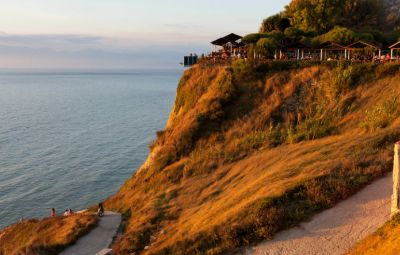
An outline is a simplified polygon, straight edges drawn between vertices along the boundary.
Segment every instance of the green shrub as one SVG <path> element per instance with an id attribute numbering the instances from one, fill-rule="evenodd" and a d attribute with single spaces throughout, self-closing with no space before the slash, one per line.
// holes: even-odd
<path id="1" fill-rule="evenodd" d="M 237 59 L 239 60 L 235 60 L 232 64 L 232 68 L 233 78 L 235 82 L 239 81 L 243 81 L 243 80 L 252 78 L 253 77 L 252 72 L 253 74 L 253 70 L 252 66 L 249 61 L 247 61 L 243 59 Z"/>
<path id="2" fill-rule="evenodd" d="M 264 132 L 260 132 L 254 131 L 244 136 L 244 137 L 241 141 L 239 147 L 240 150 L 248 152 L 258 149 L 264 145 L 269 142 L 269 137 L 268 133 Z"/>
<path id="3" fill-rule="evenodd" d="M 376 70 L 376 74 L 377 78 L 383 78 L 389 76 L 394 75 L 398 72 L 400 71 L 400 65 L 398 64 L 392 63 L 389 63 L 385 64 L 378 66 Z"/>
<path id="4" fill-rule="evenodd" d="M 269 73 L 279 71 L 283 71 L 296 69 L 309 67 L 314 66 L 321 64 L 321 62 L 319 61 L 295 61 L 279 60 L 275 60 L 277 61 L 272 61 L 265 63 L 260 64 L 256 69 L 257 72 L 264 73 Z"/>
<path id="5" fill-rule="evenodd" d="M 393 96 L 383 103 L 376 106 L 372 110 L 368 110 L 365 112 L 365 116 L 364 120 L 360 124 L 360 126 L 368 130 L 373 130 L 379 128 L 384 128 L 391 124 L 399 115 L 399 108 L 397 98 L 397 96 Z"/>
<path id="6" fill-rule="evenodd" d="M 347 91 L 347 90 L 356 86 L 361 83 L 365 82 L 371 79 L 371 75 L 375 74 L 374 73 L 373 71 L 374 65 L 365 63 L 360 63 L 362 64 L 358 64 L 342 67 L 337 69 L 336 74 L 337 77 L 334 83 L 339 89 L 338 90 L 342 92 Z"/>
<path id="7" fill-rule="evenodd" d="M 343 45 L 347 45 L 353 42 L 356 36 L 356 35 L 353 31 L 349 29 L 344 27 L 337 26 L 325 34 L 322 35 L 317 38 L 321 42 L 325 42 L 330 41 L 338 43 Z"/>

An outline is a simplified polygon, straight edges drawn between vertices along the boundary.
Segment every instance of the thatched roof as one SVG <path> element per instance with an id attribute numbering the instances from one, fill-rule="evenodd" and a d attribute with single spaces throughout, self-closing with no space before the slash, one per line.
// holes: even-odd
<path id="1" fill-rule="evenodd" d="M 216 40 L 211 42 L 211 44 L 219 46 L 222 46 L 228 43 L 231 43 L 235 45 L 239 45 L 240 43 L 238 41 L 243 38 L 242 37 L 236 34 L 232 33 L 228 35 L 220 38 Z"/>

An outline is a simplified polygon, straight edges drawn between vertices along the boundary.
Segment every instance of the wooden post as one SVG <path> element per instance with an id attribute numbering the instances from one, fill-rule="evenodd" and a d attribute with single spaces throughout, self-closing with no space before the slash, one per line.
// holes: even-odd
<path id="1" fill-rule="evenodd" d="M 323 49 L 321 49 L 320 54 L 320 60 L 323 61 Z"/>
<path id="2" fill-rule="evenodd" d="M 391 49 L 391 61 L 393 58 L 393 49 Z"/>
<path id="3" fill-rule="evenodd" d="M 399 212 L 399 198 L 400 186 L 400 182 L 399 178 L 400 178 L 399 158 L 399 154 L 400 142 L 395 143 L 394 152 L 393 171 L 393 191 L 391 203 L 391 216 L 392 216 Z"/>

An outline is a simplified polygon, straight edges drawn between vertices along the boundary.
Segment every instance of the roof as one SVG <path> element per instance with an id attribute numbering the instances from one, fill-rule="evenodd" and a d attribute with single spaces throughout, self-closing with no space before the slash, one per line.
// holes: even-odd
<path id="1" fill-rule="evenodd" d="M 369 47 L 377 49 L 378 49 L 382 48 L 372 43 L 360 40 L 358 41 L 353 43 L 347 46 L 346 48 L 362 48 Z"/>
<path id="2" fill-rule="evenodd" d="M 398 42 L 388 47 L 391 49 L 396 49 L 394 48 L 399 49 L 400 47 L 400 41 L 398 41 Z"/>
<path id="3" fill-rule="evenodd" d="M 237 41 L 241 39 L 242 39 L 242 37 L 236 34 L 232 33 L 228 35 L 220 38 L 216 40 L 211 42 L 211 44 L 219 46 L 222 46 L 228 43 L 231 43 L 237 45 L 238 43 Z"/>
<path id="4" fill-rule="evenodd" d="M 336 50 L 345 50 L 346 47 L 337 43 L 330 41 L 328 41 L 323 43 L 318 46 L 319 49 Z"/>

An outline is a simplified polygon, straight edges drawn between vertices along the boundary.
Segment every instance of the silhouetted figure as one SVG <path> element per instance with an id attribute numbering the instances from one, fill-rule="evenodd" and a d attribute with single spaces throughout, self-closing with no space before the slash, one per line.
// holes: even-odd
<path id="1" fill-rule="evenodd" d="M 73 215 L 73 213 L 72 209 L 68 208 L 64 213 L 64 216 L 69 216 Z"/>
<path id="2" fill-rule="evenodd" d="M 56 216 L 56 212 L 55 208 L 52 208 L 51 211 L 50 217 L 55 217 Z"/>
<path id="3" fill-rule="evenodd" d="M 98 212 L 97 213 L 99 217 L 103 217 L 104 215 L 104 207 L 102 203 L 99 203 L 98 206 Z"/>

